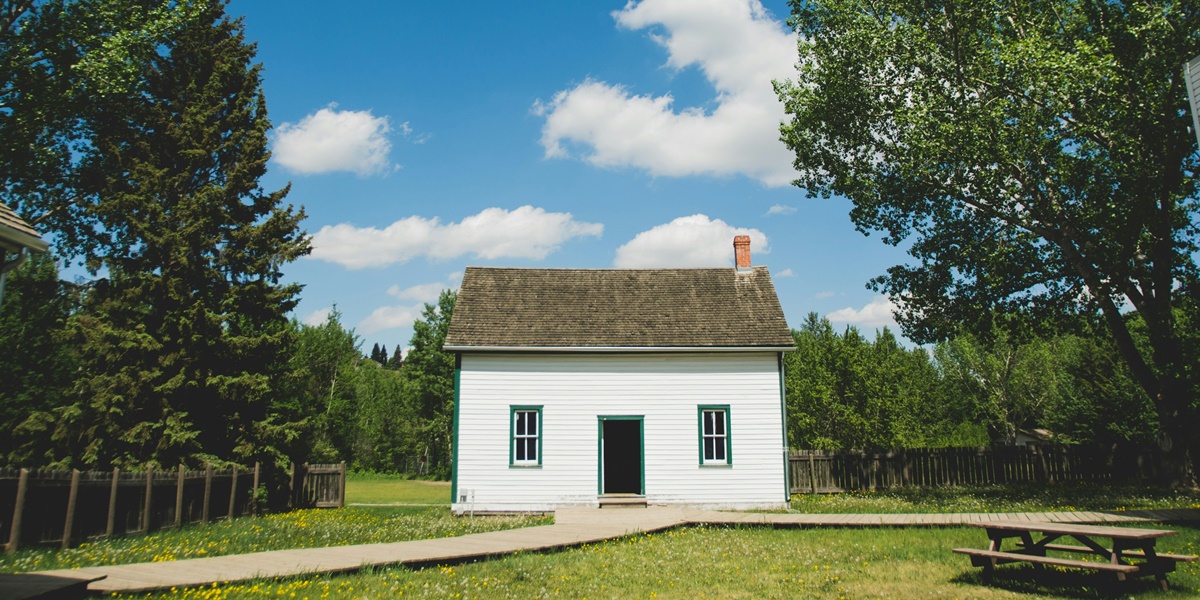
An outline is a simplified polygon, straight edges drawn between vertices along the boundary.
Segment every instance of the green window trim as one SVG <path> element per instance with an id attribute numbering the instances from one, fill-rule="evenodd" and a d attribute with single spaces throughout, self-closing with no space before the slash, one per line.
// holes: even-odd
<path id="1" fill-rule="evenodd" d="M 510 405 L 509 440 L 509 466 L 513 468 L 521 468 L 538 467 L 542 466 L 543 448 L 543 406 Z M 536 456 L 536 460 L 527 458 L 522 460 L 517 460 L 517 452 L 518 444 L 523 445 L 527 454 L 530 442 L 532 442 L 533 452 Z M 524 415 L 536 414 L 536 433 L 528 432 L 528 417 Z M 518 433 L 518 425 L 522 425 L 526 428 L 523 433 Z"/>
<path id="2" fill-rule="evenodd" d="M 698 420 L 698 434 L 699 464 L 706 467 L 717 466 L 732 466 L 732 443 L 730 405 L 699 405 L 697 410 Z M 706 444 L 706 440 L 712 440 L 712 444 Z M 706 423 L 713 426 L 706 429 Z M 708 414 L 713 417 L 706 421 Z M 705 458 L 708 454 L 712 458 Z"/>

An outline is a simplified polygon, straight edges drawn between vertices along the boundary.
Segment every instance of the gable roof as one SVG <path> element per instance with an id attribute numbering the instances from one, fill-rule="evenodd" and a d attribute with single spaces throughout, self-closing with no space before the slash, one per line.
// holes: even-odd
<path id="1" fill-rule="evenodd" d="M 464 275 L 444 346 L 446 350 L 649 349 L 791 349 L 794 343 L 766 267 L 759 266 L 740 272 L 733 268 L 664 269 L 530 269 L 467 267 Z"/>
<path id="2" fill-rule="evenodd" d="M 27 248 L 36 252 L 45 252 L 49 246 L 32 227 L 21 218 L 5 204 L 0 203 L 0 250 L 18 252 L 22 248 Z"/>

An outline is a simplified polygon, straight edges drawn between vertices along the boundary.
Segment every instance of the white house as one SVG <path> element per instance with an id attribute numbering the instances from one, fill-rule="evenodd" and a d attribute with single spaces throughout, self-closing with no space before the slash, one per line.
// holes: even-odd
<path id="1" fill-rule="evenodd" d="M 444 348 L 457 354 L 453 494 L 454 511 L 543 511 L 566 505 L 668 504 L 731 508 L 768 508 L 785 506 L 788 496 L 782 353 L 793 349 L 792 339 L 766 267 L 750 267 L 749 238 L 735 238 L 736 268 L 656 269 L 542 269 L 468 268 L 465 272 Z"/>

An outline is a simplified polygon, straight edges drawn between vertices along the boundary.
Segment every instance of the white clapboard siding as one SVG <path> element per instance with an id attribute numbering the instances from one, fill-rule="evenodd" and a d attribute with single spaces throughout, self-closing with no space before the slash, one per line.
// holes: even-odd
<path id="1" fill-rule="evenodd" d="M 546 510 L 565 505 L 597 505 L 599 492 L 599 416 L 644 416 L 645 495 L 648 503 L 738 508 L 779 507 L 786 502 L 784 449 L 777 353 L 724 353 L 624 354 L 586 353 L 463 354 L 459 389 L 456 511 Z M 730 405 L 733 466 L 699 466 L 698 405 Z M 509 461 L 511 406 L 542 406 L 542 465 L 538 467 L 510 467 Z"/>

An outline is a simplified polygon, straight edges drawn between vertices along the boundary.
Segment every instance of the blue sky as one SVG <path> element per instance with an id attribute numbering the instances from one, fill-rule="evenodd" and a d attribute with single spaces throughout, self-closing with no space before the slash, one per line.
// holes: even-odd
<path id="1" fill-rule="evenodd" d="M 786 26 L 787 2 L 746 0 L 528 1 L 511 3 L 367 1 L 337 5 L 314 1 L 232 0 L 228 11 L 243 16 L 248 38 L 257 42 L 271 121 L 273 158 L 262 187 L 270 191 L 291 182 L 290 202 L 304 206 L 315 252 L 284 269 L 287 278 L 305 285 L 295 317 L 317 322 L 334 304 L 365 345 L 407 346 L 413 321 L 442 288 L 455 288 L 466 265 L 565 268 L 726 266 L 732 264 L 732 236 L 750 234 L 754 264 L 769 266 L 788 321 L 795 327 L 811 310 L 869 331 L 891 322 L 889 303 L 864 286 L 870 278 L 907 259 L 902 252 L 854 230 L 845 200 L 811 199 L 791 184 L 790 154 L 778 140 L 778 123 L 785 117 L 769 81 L 791 76 L 796 40 Z"/>

